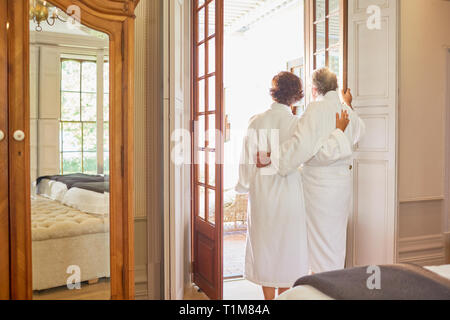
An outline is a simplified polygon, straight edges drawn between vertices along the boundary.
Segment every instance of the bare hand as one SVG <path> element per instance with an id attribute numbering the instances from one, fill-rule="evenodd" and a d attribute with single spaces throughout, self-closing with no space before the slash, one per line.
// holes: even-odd
<path id="1" fill-rule="evenodd" d="M 257 156 L 256 157 L 256 165 L 259 169 L 267 167 L 271 165 L 271 161 L 270 156 L 271 158 L 271 153 L 263 152 L 258 152 Z"/>
<path id="2" fill-rule="evenodd" d="M 351 89 L 349 88 L 345 90 L 342 90 L 342 96 L 344 101 L 347 105 L 353 109 L 352 104 L 353 98 L 351 93 Z"/>
<path id="3" fill-rule="evenodd" d="M 341 114 L 340 116 L 339 113 L 336 113 L 336 128 L 342 130 L 344 133 L 346 129 L 350 122 L 348 113 L 346 113 L 348 112 L 343 110 L 342 109 Z"/>

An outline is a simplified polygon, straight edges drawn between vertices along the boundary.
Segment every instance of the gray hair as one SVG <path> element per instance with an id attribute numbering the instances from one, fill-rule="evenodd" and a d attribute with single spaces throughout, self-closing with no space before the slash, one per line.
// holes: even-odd
<path id="1" fill-rule="evenodd" d="M 336 91 L 338 87 L 338 82 L 336 74 L 327 68 L 323 68 L 316 70 L 313 74 L 312 78 L 312 82 L 313 86 L 317 88 L 319 94 L 325 96 L 328 92 L 332 91 Z"/>

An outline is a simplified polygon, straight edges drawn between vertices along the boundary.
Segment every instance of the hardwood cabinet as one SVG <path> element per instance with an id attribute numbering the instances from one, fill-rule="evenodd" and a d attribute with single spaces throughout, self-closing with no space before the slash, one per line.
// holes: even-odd
<path id="1" fill-rule="evenodd" d="M 29 0 L 0 0 L 0 27 L 8 29 L 0 31 L 0 129 L 4 136 L 0 143 L 0 299 L 32 299 L 31 217 L 30 192 L 31 188 L 30 167 L 29 39 Z M 133 207 L 133 113 L 134 91 L 134 10 L 139 0 L 52 0 L 47 2 L 70 14 L 74 12 L 78 14 L 81 24 L 107 34 L 110 40 L 110 151 L 110 235 L 111 299 L 134 299 Z"/>

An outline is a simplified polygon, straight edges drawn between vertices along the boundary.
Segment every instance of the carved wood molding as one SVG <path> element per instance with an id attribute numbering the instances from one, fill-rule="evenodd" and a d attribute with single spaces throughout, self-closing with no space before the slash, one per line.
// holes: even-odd
<path id="1" fill-rule="evenodd" d="M 135 18 L 134 12 L 136 7 L 140 0 L 49 0 L 50 3 L 63 9 L 67 10 L 68 7 L 72 5 L 76 5 L 80 7 L 82 11 L 103 19 L 110 20 L 122 21 L 128 18 Z"/>
<path id="2" fill-rule="evenodd" d="M 135 8 L 139 1 L 140 0 L 79 0 L 74 2 L 79 2 L 87 7 L 92 9 L 99 13 L 103 13 L 105 14 L 117 16 L 134 17 L 134 12 Z"/>

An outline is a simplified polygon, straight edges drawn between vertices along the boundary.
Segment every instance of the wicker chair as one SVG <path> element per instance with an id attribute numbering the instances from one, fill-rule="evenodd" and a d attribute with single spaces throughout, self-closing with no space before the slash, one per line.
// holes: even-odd
<path id="1" fill-rule="evenodd" d="M 225 208 L 224 213 L 224 222 L 229 222 L 234 223 L 234 231 L 240 230 L 237 225 L 237 222 L 241 222 L 244 226 L 247 222 L 248 200 L 248 195 L 241 194 L 237 194 L 235 199 L 233 203 L 229 206 Z"/>

